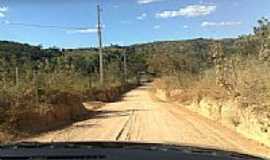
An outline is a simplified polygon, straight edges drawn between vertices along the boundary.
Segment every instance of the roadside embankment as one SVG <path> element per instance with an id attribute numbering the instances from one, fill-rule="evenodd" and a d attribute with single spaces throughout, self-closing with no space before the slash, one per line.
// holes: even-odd
<path id="1" fill-rule="evenodd" d="M 270 112 L 255 105 L 251 105 L 243 107 L 243 105 L 239 105 L 238 99 L 229 99 L 219 98 L 208 96 L 193 95 L 187 90 L 175 89 L 171 90 L 167 90 L 161 87 L 162 85 L 158 84 L 154 84 L 154 90 L 155 96 L 159 99 L 163 101 L 172 102 L 183 107 L 190 109 L 190 110 L 230 128 L 239 133 L 250 139 L 255 140 L 269 147 L 270 147 Z"/>

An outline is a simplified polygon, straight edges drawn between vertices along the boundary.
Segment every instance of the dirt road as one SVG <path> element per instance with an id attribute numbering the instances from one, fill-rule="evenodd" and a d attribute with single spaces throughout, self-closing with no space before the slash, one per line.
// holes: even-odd
<path id="1" fill-rule="evenodd" d="M 249 140 L 229 129 L 224 127 L 217 123 L 200 116 L 184 108 L 168 103 L 166 103 L 153 99 L 149 91 L 152 85 L 146 85 L 131 91 L 124 97 L 122 101 L 114 103 L 110 103 L 97 110 L 89 119 L 75 123 L 71 126 L 55 131 L 50 132 L 28 140 L 33 141 L 89 141 L 93 140 L 126 141 L 162 142 L 169 142 L 199 146 L 206 146 L 230 150 L 235 150 L 247 153 L 265 155 L 270 155 L 270 149 L 263 146 L 253 141 Z"/>

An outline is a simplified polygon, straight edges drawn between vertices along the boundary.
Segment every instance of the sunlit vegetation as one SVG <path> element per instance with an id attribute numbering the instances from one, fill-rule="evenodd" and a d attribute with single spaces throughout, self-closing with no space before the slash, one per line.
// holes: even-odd
<path id="1" fill-rule="evenodd" d="M 95 48 L 73 49 L 62 49 L 54 48 L 44 49 L 40 46 L 33 46 L 11 42 L 4 41 L 0 42 L 0 121 L 2 129 L 16 129 L 18 118 L 21 112 L 31 112 L 38 109 L 57 104 L 59 100 L 65 96 L 65 102 L 60 101 L 67 105 L 71 104 L 69 97 L 79 97 L 79 102 L 90 100 L 112 101 L 129 88 L 129 84 L 138 81 L 141 72 L 150 73 L 163 80 L 166 90 L 180 89 L 187 91 L 182 93 L 189 94 L 185 100 L 195 99 L 194 97 L 210 96 L 219 99 L 238 99 L 240 104 L 245 107 L 255 105 L 257 109 L 269 110 L 270 101 L 270 74 L 269 69 L 270 61 L 270 24 L 268 20 L 264 18 L 259 21 L 258 26 L 254 27 L 254 33 L 249 35 L 241 36 L 235 39 L 229 39 L 215 40 L 202 38 L 193 40 L 158 42 L 134 45 L 126 47 L 115 46 L 111 46 L 104 49 L 105 82 L 102 87 L 99 82 L 99 72 L 98 50 Z M 124 76 L 123 56 L 125 52 L 127 56 L 128 72 L 127 77 Z"/>
<path id="2" fill-rule="evenodd" d="M 25 44 L 21 44 L 12 42 L 2 41 L 0 44 L 0 105 L 0 117 L 1 129 L 15 131 L 22 126 L 20 126 L 24 119 L 27 119 L 30 114 L 40 115 L 39 117 L 45 116 L 50 113 L 56 112 L 57 107 L 66 105 L 66 110 L 72 109 L 68 107 L 77 103 L 80 108 L 80 103 L 91 100 L 110 101 L 114 101 L 120 98 L 121 94 L 136 85 L 137 81 L 137 72 L 143 70 L 142 62 L 131 54 L 127 57 L 133 60 L 129 62 L 127 77 L 123 73 L 123 53 L 130 52 L 125 48 L 116 46 L 112 46 L 104 49 L 105 80 L 103 85 L 100 84 L 99 79 L 98 53 L 96 48 L 80 49 L 63 49 L 54 48 L 44 49 L 40 46 L 32 46 Z M 75 115 L 79 113 L 74 112 Z"/>
<path id="3" fill-rule="evenodd" d="M 237 100 L 240 104 L 240 106 L 247 107 L 251 106 L 258 110 L 263 110 L 268 112 L 270 109 L 270 85 L 269 81 L 270 75 L 269 69 L 270 47 L 270 24 L 268 20 L 264 18 L 258 21 L 258 26 L 254 27 L 254 32 L 253 34 L 241 36 L 236 39 L 210 40 L 204 40 L 200 39 L 191 41 L 179 42 L 182 45 L 177 45 L 177 42 L 171 42 L 170 44 L 173 51 L 169 52 L 164 51 L 164 46 L 162 45 L 156 46 L 162 48 L 155 50 L 160 51 L 153 55 L 149 62 L 151 69 L 154 69 L 159 74 L 165 85 L 164 88 L 168 90 L 180 89 L 186 91 L 181 93 L 185 93 L 191 98 L 184 98 L 187 100 L 196 99 L 196 97 L 205 97 L 203 96 L 213 97 L 219 99 L 232 99 Z M 181 47 L 185 49 L 180 50 Z"/>

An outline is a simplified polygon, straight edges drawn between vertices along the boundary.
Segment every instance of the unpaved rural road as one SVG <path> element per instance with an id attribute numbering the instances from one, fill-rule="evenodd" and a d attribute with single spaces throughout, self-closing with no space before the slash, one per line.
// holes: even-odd
<path id="1" fill-rule="evenodd" d="M 77 122 L 70 126 L 63 129 L 52 131 L 31 139 L 26 140 L 29 141 L 39 141 L 43 142 L 62 141 L 105 141 L 127 141 L 160 142 L 169 142 L 199 146 L 205 146 L 229 150 L 239 151 L 252 154 L 266 155 L 270 156 L 270 149 L 265 147 L 254 141 L 249 140 L 229 129 L 224 127 L 217 123 L 200 116 L 184 108 L 156 100 L 150 93 L 151 83 L 128 92 L 123 99 L 124 100 L 114 103 L 110 103 L 95 111 L 93 115 L 88 119 L 83 121 Z"/>

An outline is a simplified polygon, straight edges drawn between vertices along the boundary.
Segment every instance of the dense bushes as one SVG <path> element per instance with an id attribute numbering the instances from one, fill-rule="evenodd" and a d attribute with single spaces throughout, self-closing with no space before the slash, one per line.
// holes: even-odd
<path id="1" fill-rule="evenodd" d="M 0 102 L 1 113 L 0 118 L 1 122 L 0 133 L 0 142 L 5 141 L 14 140 L 14 139 L 35 134 L 53 129 L 67 125 L 79 120 L 89 117 L 92 114 L 83 106 L 83 102 L 90 101 L 94 101 L 113 102 L 121 99 L 121 97 L 124 93 L 137 86 L 137 83 L 127 83 L 122 85 L 115 85 L 113 86 L 109 85 L 105 87 L 95 87 L 90 89 L 83 92 L 76 92 L 55 90 L 47 91 L 43 95 L 39 97 L 38 101 L 35 101 L 36 96 L 31 94 L 19 95 L 16 97 L 10 96 L 10 99 L 5 99 Z"/>
<path id="2" fill-rule="evenodd" d="M 0 126 L 0 132 L 12 132 L 19 133 L 19 131 L 33 132 L 34 131 L 40 131 L 55 127 L 62 124 L 69 123 L 74 120 L 85 112 L 82 102 L 90 100 L 99 100 L 108 102 L 117 100 L 126 91 L 135 85 L 129 83 L 135 78 L 138 64 L 142 64 L 138 59 L 128 63 L 134 67 L 130 69 L 125 81 L 123 74 L 123 54 L 126 49 L 118 46 L 114 46 L 104 49 L 105 67 L 105 81 L 103 87 L 98 80 L 98 55 L 97 50 L 92 48 L 86 49 L 63 50 L 55 48 L 44 49 L 40 46 L 32 46 L 24 44 L 2 41 L 0 44 Z M 132 57 L 131 52 L 127 57 Z"/>

